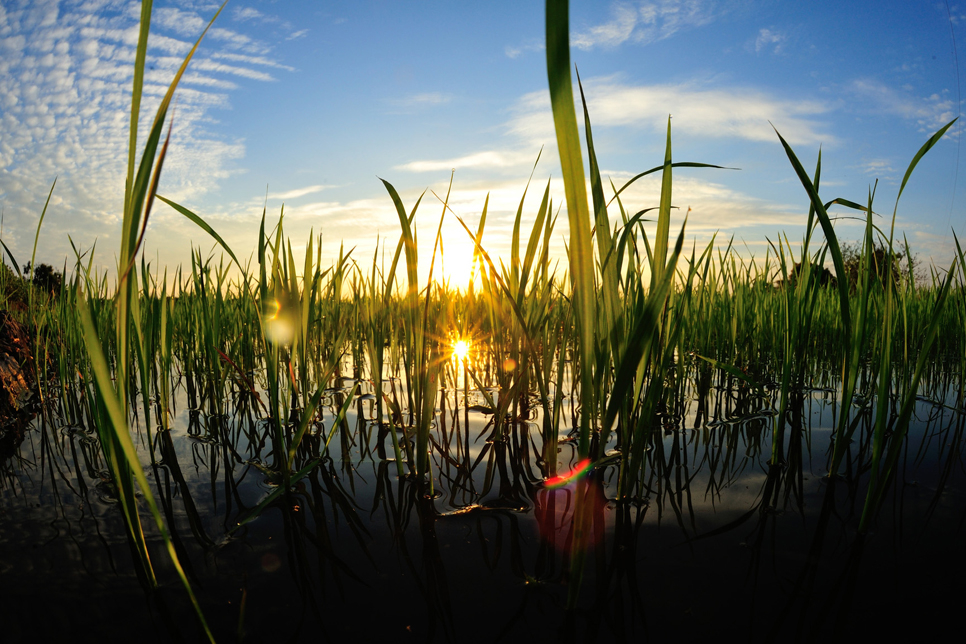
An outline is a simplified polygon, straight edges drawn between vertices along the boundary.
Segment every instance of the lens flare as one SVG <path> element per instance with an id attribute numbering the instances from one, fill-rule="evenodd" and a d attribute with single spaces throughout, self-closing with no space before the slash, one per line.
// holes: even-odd
<path id="1" fill-rule="evenodd" d="M 270 573 L 278 571 L 281 567 L 281 561 L 278 556 L 273 553 L 265 553 L 261 559 L 261 566 L 264 571 Z"/>
<path id="2" fill-rule="evenodd" d="M 273 298 L 265 299 L 264 305 L 263 316 L 266 321 L 272 320 L 276 318 L 280 312 L 282 307 L 279 301 Z"/>
<path id="3" fill-rule="evenodd" d="M 604 526 L 606 522 L 605 510 L 607 501 L 603 486 L 599 478 L 590 474 L 592 464 L 588 458 L 579 462 L 570 472 L 547 480 L 535 496 L 534 513 L 543 542 L 556 550 L 565 551 L 578 546 L 589 551 L 596 546 L 596 538 L 604 532 L 594 526 Z M 578 536 L 577 529 L 581 523 L 585 527 Z"/>
<path id="4" fill-rule="evenodd" d="M 272 298 L 265 300 L 263 306 L 263 327 L 266 338 L 274 344 L 287 346 L 292 344 L 296 328 L 287 309 L 279 300 Z"/>
<path id="5" fill-rule="evenodd" d="M 591 464 L 590 458 L 579 461 L 570 472 L 550 478 L 545 483 L 545 487 L 549 489 L 554 489 L 562 487 L 575 480 L 590 470 Z"/>

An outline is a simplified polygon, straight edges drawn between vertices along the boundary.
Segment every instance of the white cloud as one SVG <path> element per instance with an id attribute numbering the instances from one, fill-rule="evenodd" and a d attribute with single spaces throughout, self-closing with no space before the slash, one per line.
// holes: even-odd
<path id="1" fill-rule="evenodd" d="M 668 113 L 673 114 L 673 127 L 677 136 L 690 135 L 702 140 L 713 138 L 735 138 L 774 145 L 776 138 L 769 120 L 773 122 L 785 138 L 793 144 L 831 144 L 837 142 L 819 120 L 829 109 L 823 104 L 806 101 L 780 99 L 760 91 L 741 88 L 711 88 L 696 84 L 643 86 L 626 84 L 612 78 L 587 79 L 585 85 L 590 111 L 598 136 L 608 129 L 618 132 L 631 128 L 650 130 L 661 136 L 666 132 Z M 455 169 L 457 181 L 486 176 L 491 183 L 505 176 L 517 176 L 530 170 L 542 147 L 542 172 L 557 173 L 556 137 L 547 92 L 540 91 L 523 96 L 511 110 L 511 119 L 505 124 L 507 136 L 502 143 L 456 157 L 417 159 L 395 166 L 396 170 L 418 173 L 434 173 L 445 176 Z M 707 222 L 722 221 L 736 229 L 743 223 L 769 226 L 767 233 L 798 223 L 797 210 L 783 207 L 776 210 L 765 202 L 735 193 L 726 193 L 724 187 L 709 182 L 697 183 L 685 177 L 675 188 L 676 201 L 680 198 L 682 207 L 693 206 L 700 217 L 691 220 L 699 231 L 702 216 Z M 621 171 L 603 171 L 620 185 Z M 681 186 L 691 186 L 691 196 L 677 189 Z"/>
<path id="2" fill-rule="evenodd" d="M 545 50 L 545 44 L 541 42 L 532 42 L 519 46 L 514 46 L 508 45 L 504 47 L 504 52 L 507 57 L 514 59 L 526 52 L 543 51 Z"/>
<path id="3" fill-rule="evenodd" d="M 896 171 L 892 166 L 892 161 L 885 159 L 869 159 L 861 163 L 859 167 L 864 173 L 881 177 L 894 174 Z"/>
<path id="4" fill-rule="evenodd" d="M 228 52 L 215 52 L 211 54 L 211 58 L 225 60 L 253 65 L 265 66 L 290 71 L 295 71 L 295 68 L 261 56 L 253 56 Z"/>
<path id="5" fill-rule="evenodd" d="M 707 25 L 716 19 L 724 10 L 714 0 L 655 0 L 657 1 L 619 2 L 612 6 L 612 17 L 610 21 L 573 33 L 570 44 L 580 49 L 589 50 L 597 47 L 612 48 L 629 41 L 640 44 L 646 44 L 668 38 L 680 31 Z"/>
<path id="6" fill-rule="evenodd" d="M 314 185 L 301 188 L 295 189 L 279 193 L 270 193 L 268 198 L 273 199 L 283 200 L 296 199 L 311 194 L 317 193 L 332 187 L 327 185 Z"/>
<path id="7" fill-rule="evenodd" d="M 730 188 L 719 182 L 678 173 L 674 178 L 673 203 L 677 208 L 672 215 L 672 224 L 679 227 L 687 213 L 688 217 L 687 233 L 689 238 L 707 241 L 716 233 L 724 235 L 741 234 L 753 239 L 802 226 L 805 221 L 801 206 L 771 203 Z M 637 181 L 621 194 L 620 198 L 629 214 L 659 204 L 661 185 L 661 176 L 656 174 Z M 623 186 L 633 175 L 625 171 L 604 171 L 605 175 L 612 179 L 617 186 Z M 612 207 L 611 221 L 616 221 L 619 217 L 616 202 Z"/>
<path id="8" fill-rule="evenodd" d="M 192 68 L 199 71 L 209 71 L 229 74 L 260 81 L 272 81 L 276 79 L 266 72 L 245 67 L 235 66 L 202 59 L 192 63 Z"/>
<path id="9" fill-rule="evenodd" d="M 668 115 L 672 115 L 674 131 L 707 138 L 736 138 L 754 141 L 774 142 L 775 136 L 770 120 L 789 142 L 795 144 L 834 143 L 835 139 L 830 133 L 822 131 L 822 125 L 815 120 L 829 110 L 826 104 L 816 101 L 781 99 L 757 90 L 742 88 L 713 88 L 694 83 L 667 85 L 630 85 L 608 78 L 587 80 L 584 85 L 592 121 L 595 126 L 629 126 L 649 128 L 661 133 L 666 128 Z M 549 98 L 546 92 L 535 92 L 522 98 L 516 109 L 516 115 L 509 125 L 510 131 L 534 143 L 543 143 L 554 138 Z"/>
<path id="10" fill-rule="evenodd" d="M 434 160 L 416 161 L 397 166 L 396 169 L 414 172 L 447 172 L 452 169 L 458 170 L 473 168 L 514 168 L 533 163 L 534 159 L 534 154 L 505 151 L 483 151 L 461 157 L 443 160 Z"/>
<path id="11" fill-rule="evenodd" d="M 291 29 L 291 24 L 274 15 L 268 15 L 257 10 L 251 7 L 241 7 L 234 10 L 232 15 L 234 20 L 238 22 L 256 21 L 263 24 L 279 24 L 285 29 Z"/>
<path id="12" fill-rule="evenodd" d="M 4 212 L 3 238 L 17 254 L 27 253 L 43 202 L 55 177 L 57 184 L 41 237 L 41 253 L 50 253 L 49 260 L 59 264 L 70 251 L 67 235 L 88 248 L 95 237 L 106 241 L 115 236 L 122 209 L 133 65 L 138 35 L 139 6 L 113 0 L 4 0 L 0 14 L 0 206 Z M 228 93 L 238 86 L 234 79 L 265 81 L 274 79 L 265 69 L 292 69 L 273 60 L 266 45 L 224 28 L 203 43 L 182 82 L 171 114 L 173 126 L 171 145 L 162 176 L 161 193 L 179 200 L 188 200 L 208 192 L 231 173 L 232 161 L 245 155 L 243 141 L 211 133 L 217 109 L 230 106 Z M 174 5 L 155 9 L 145 74 L 138 143 L 145 141 L 154 111 L 183 58 L 215 10 L 210 6 L 179 0 Z"/>
<path id="13" fill-rule="evenodd" d="M 265 16 L 259 11 L 251 7 L 243 7 L 239 8 L 236 8 L 233 14 L 234 18 L 239 21 L 243 21 L 263 18 Z"/>
<path id="14" fill-rule="evenodd" d="M 608 47 L 613 47 L 621 44 L 630 38 L 639 22 L 639 15 L 637 9 L 629 5 L 619 4 L 612 9 L 615 15 L 610 22 L 592 27 L 586 32 L 575 34 L 572 40 L 572 45 L 580 49 L 591 49 L 597 46 Z"/>
<path id="15" fill-rule="evenodd" d="M 951 259 L 958 255 L 954 239 L 948 233 L 939 235 L 915 228 L 918 222 L 910 221 L 905 223 L 914 230 L 909 234 L 910 246 L 914 256 L 921 253 L 917 258 L 921 265 L 925 266 L 931 263 L 939 270 L 940 274 L 944 274 L 950 265 Z"/>
<path id="16" fill-rule="evenodd" d="M 422 93 L 409 96 L 392 101 L 394 105 L 407 108 L 414 108 L 439 105 L 449 103 L 453 98 L 451 95 L 438 92 L 433 92 L 429 93 Z"/>
<path id="17" fill-rule="evenodd" d="M 754 47 L 756 54 L 774 44 L 772 51 L 776 54 L 781 53 L 783 45 L 787 38 L 786 34 L 767 28 L 761 28 L 756 39 Z"/>
<path id="18" fill-rule="evenodd" d="M 244 51 L 251 54 L 262 55 L 269 53 L 268 47 L 256 41 L 245 35 L 232 30 L 222 28 L 212 27 L 208 33 L 212 39 L 224 42 L 232 48 Z"/>
<path id="19" fill-rule="evenodd" d="M 195 12 L 185 11 L 175 7 L 164 7 L 154 10 L 152 20 L 153 26 L 157 26 L 171 30 L 181 36 L 197 38 L 208 22 Z"/>
<path id="20" fill-rule="evenodd" d="M 954 99 L 936 94 L 923 98 L 899 92 L 877 80 L 865 78 L 853 81 L 846 89 L 864 104 L 870 104 L 874 110 L 899 116 L 917 123 L 922 131 L 933 132 L 948 123 L 958 115 Z"/>

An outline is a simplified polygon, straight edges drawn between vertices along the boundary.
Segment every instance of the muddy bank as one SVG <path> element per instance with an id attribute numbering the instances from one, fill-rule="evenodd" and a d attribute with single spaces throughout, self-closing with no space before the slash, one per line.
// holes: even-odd
<path id="1" fill-rule="evenodd" d="M 24 326 L 17 322 L 8 310 L 0 310 L 0 458 L 6 457 L 22 441 L 24 428 L 31 415 L 27 409 L 35 387 L 35 377 L 30 349 L 29 334 Z"/>

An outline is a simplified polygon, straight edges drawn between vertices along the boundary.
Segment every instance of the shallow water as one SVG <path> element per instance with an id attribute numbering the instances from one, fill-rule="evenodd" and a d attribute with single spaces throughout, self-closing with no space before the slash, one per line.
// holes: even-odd
<path id="1" fill-rule="evenodd" d="M 868 480 L 867 422 L 859 426 L 842 477 L 830 483 L 825 476 L 835 401 L 829 390 L 811 390 L 785 437 L 786 465 L 770 468 L 772 404 L 735 391 L 711 389 L 702 403 L 692 394 L 654 432 L 640 489 L 625 503 L 615 502 L 616 464 L 600 468 L 554 491 L 541 486 L 539 417 L 512 424 L 505 440 L 491 440 L 490 416 L 466 409 L 458 392 L 446 392 L 434 436 L 451 457 L 433 456 L 435 497 L 397 475 L 395 462 L 381 458 L 368 401 L 355 404 L 343 427 L 336 428 L 323 463 L 257 518 L 238 528 L 239 520 L 275 487 L 256 463 L 272 461 L 264 423 L 242 408 L 228 418 L 187 410 L 182 391 L 172 430 L 154 435 L 154 464 L 142 421 L 139 450 L 185 568 L 218 641 L 532 641 L 820 641 L 883 634 L 925 638 L 956 622 L 966 570 L 966 481 L 962 451 L 964 412 L 931 401 L 918 404 L 905 457 L 873 529 L 864 539 L 856 535 Z M 4 643 L 42 640 L 175 642 L 201 640 L 196 619 L 148 515 L 143 518 L 161 589 L 145 592 L 96 440 L 83 429 L 37 417 L 14 454 L 5 455 L 0 470 L 0 619 Z M 574 584 L 569 551 L 574 496 L 580 485 L 592 500 L 592 519 L 577 610 L 565 611 L 568 589 Z M 328 437 L 339 394 L 333 391 L 325 421 L 308 442 L 306 458 Z M 576 465 L 576 445 L 560 430 L 560 470 Z"/>

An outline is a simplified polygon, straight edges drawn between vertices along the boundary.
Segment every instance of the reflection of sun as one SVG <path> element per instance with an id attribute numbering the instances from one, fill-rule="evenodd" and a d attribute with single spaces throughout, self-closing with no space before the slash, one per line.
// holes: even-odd
<path id="1" fill-rule="evenodd" d="M 464 361 L 468 356 L 470 349 L 470 345 L 468 341 L 461 339 L 453 342 L 453 356 L 460 361 Z"/>

